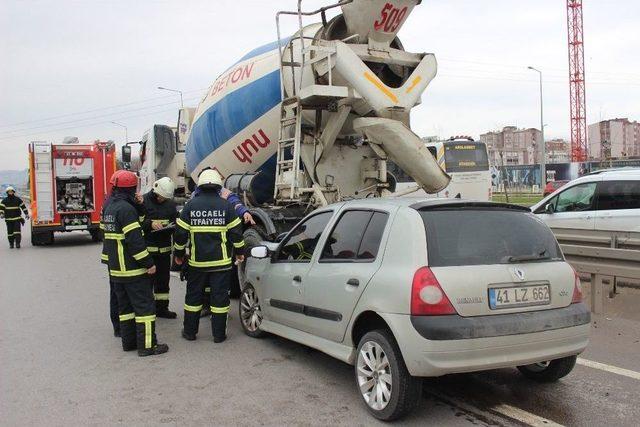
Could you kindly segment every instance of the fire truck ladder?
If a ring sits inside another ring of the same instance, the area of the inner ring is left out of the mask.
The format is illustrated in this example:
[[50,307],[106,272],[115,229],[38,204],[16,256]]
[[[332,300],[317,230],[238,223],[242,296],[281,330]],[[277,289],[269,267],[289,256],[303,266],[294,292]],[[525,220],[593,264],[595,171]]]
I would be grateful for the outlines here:
[[53,189],[54,185],[53,181],[52,152],[51,144],[47,142],[32,142],[33,157],[35,197],[37,209],[37,218],[39,222],[52,222],[54,219],[53,203],[54,205]]
[[[311,44],[305,48],[305,40],[312,42],[314,37],[304,36],[302,17],[321,14],[323,25],[327,24],[326,11],[352,2],[354,0],[344,0],[310,12],[303,12],[301,8],[302,0],[298,0],[298,6],[297,11],[281,11],[276,14],[276,21],[280,62],[280,79],[281,93],[280,122],[277,149],[276,178],[275,182],[274,197],[275,201],[299,202],[302,193],[314,193],[323,200],[323,197],[317,188],[306,188],[302,187],[304,176],[301,166],[300,147],[303,139],[302,126],[302,112],[305,108],[318,110],[323,108],[312,104],[320,98],[336,100],[344,96],[345,92],[341,90],[337,96],[330,88],[346,89],[332,86],[331,63],[331,55],[335,53],[335,48]],[[326,61],[328,72],[328,85],[319,86],[314,85],[303,92],[301,89],[304,67],[321,61]],[[294,38],[282,40],[280,26],[280,15],[293,15],[298,17],[298,33]],[[285,87],[285,69],[290,74],[292,83],[291,93],[287,94]],[[294,43],[299,39],[299,61],[294,60]],[[315,57],[309,61],[305,61],[305,55],[309,55],[313,50]],[[288,46],[289,58],[284,57]]]

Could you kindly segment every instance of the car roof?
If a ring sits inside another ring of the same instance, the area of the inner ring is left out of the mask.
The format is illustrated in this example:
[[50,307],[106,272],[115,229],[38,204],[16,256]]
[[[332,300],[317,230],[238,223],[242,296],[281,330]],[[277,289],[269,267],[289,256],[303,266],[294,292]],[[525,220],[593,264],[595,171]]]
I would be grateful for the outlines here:
[[640,175],[640,168],[634,167],[625,167],[623,168],[614,168],[597,170],[583,175],[584,176],[603,175],[607,176],[616,175]]
[[364,207],[368,208],[385,207],[407,207],[419,210],[426,210],[442,208],[481,208],[510,209],[531,212],[528,208],[522,206],[506,203],[481,201],[450,198],[369,198],[365,199],[357,199],[336,204],[337,205],[342,205],[346,208],[351,207]]

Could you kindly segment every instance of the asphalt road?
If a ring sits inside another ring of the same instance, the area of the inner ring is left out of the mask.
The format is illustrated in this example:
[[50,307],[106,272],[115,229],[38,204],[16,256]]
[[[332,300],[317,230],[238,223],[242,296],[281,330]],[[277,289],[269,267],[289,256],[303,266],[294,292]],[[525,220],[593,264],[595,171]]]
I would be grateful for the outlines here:
[[[181,320],[158,319],[158,337],[171,346],[168,354],[144,359],[121,351],[120,342],[112,336],[108,313],[108,285],[105,267],[98,263],[100,247],[82,234],[60,236],[53,247],[30,247],[27,229],[22,250],[8,250],[4,228],[0,233],[0,424],[9,426],[30,425],[160,425],[284,425],[376,425],[359,400],[351,367],[319,352],[279,338],[251,339],[241,332],[236,308],[232,313],[227,343],[213,344],[208,322],[202,322],[198,341],[188,342],[180,338]],[[550,425],[554,423],[576,426],[638,426],[640,420],[640,321],[594,316],[592,344],[581,357],[583,361],[570,375],[556,384],[533,384],[512,368],[473,374],[455,375],[425,380],[425,394],[418,409],[398,425]],[[172,277],[171,307],[180,313],[185,285]],[[592,360],[606,365],[590,367]]]

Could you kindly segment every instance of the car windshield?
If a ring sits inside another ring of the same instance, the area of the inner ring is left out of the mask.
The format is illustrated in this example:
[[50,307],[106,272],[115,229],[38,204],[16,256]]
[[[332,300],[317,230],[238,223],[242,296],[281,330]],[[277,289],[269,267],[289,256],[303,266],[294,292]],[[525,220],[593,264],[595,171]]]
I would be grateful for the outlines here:
[[440,209],[419,211],[426,229],[429,266],[451,266],[501,264],[528,262],[545,262],[562,260],[562,254],[550,229],[540,220],[533,215],[525,212],[506,209],[495,209],[463,208],[447,209]]

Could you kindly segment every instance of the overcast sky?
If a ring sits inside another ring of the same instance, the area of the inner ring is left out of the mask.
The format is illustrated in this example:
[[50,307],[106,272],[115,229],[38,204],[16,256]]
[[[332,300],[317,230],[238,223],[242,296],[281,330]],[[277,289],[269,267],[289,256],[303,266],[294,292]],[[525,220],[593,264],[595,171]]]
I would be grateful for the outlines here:
[[[116,121],[128,127],[129,140],[137,140],[153,123],[176,124],[179,96],[155,89],[158,85],[183,90],[186,105],[195,106],[207,87],[219,74],[249,50],[276,39],[274,17],[277,10],[295,8],[295,0],[119,1],[52,1],[0,0],[0,169],[17,169],[27,167],[27,142],[34,140],[60,142],[64,136],[78,136],[83,143],[97,139],[124,141],[124,129],[109,122]],[[566,13],[564,0],[424,0],[409,17],[399,35],[407,51],[436,53],[439,63],[439,73],[423,96],[423,103],[412,112],[412,126],[419,135],[474,135],[505,126],[539,127],[538,76],[526,68],[529,64],[543,71],[546,133],[548,138],[569,136],[568,81]],[[587,114],[589,123],[617,116],[640,120],[640,2],[636,0],[584,0],[585,56],[587,75]],[[309,9],[331,1],[305,0]],[[291,21],[287,33],[295,29]]]

